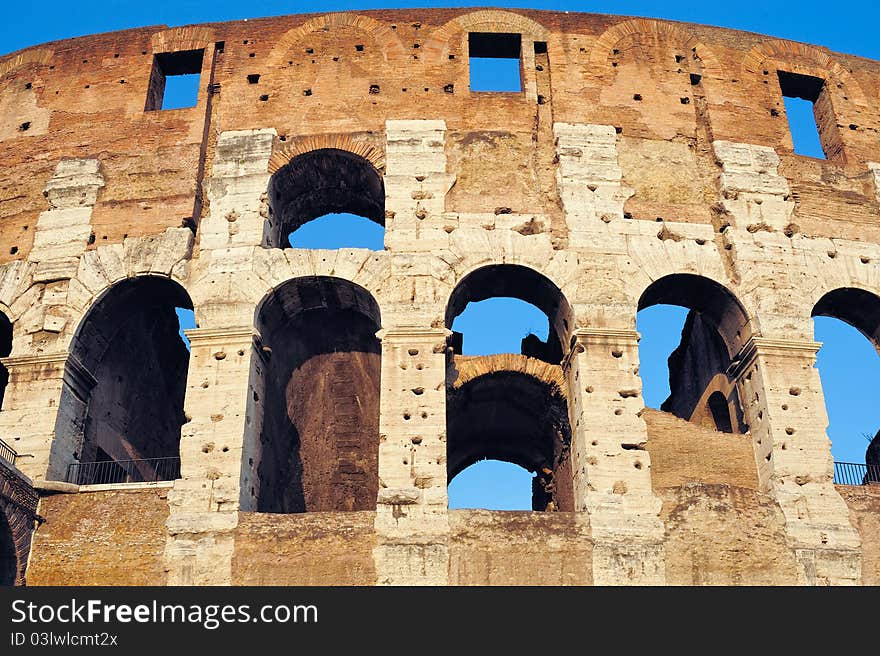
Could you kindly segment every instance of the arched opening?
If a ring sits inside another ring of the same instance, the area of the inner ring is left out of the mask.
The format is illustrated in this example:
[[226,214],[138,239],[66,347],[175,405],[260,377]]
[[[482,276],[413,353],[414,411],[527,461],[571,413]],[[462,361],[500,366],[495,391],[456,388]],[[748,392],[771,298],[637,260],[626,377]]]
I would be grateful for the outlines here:
[[193,307],[188,294],[179,284],[167,278],[155,276],[140,276],[117,283],[95,302],[80,324],[70,347],[52,451],[50,473],[78,484],[117,483],[169,480],[179,477],[179,452],[180,430],[185,420],[184,401],[190,350],[181,338],[180,314]]
[[736,381],[727,375],[733,360],[751,336],[749,320],[740,303],[725,287],[707,278],[690,274],[673,274],[657,280],[646,289],[638,302],[637,328],[641,336],[639,347],[640,368],[645,406],[661,409],[683,419],[724,432],[742,433],[747,430],[743,417]]
[[274,173],[269,184],[269,214],[264,242],[267,247],[335,248],[376,247],[381,250],[384,239],[384,184],[381,174],[369,160],[357,154],[335,148],[324,148],[298,155]]
[[835,463],[835,482],[858,485],[863,482],[880,482],[880,413],[876,393],[876,381],[880,380],[880,297],[870,292],[856,288],[839,288],[824,295],[813,308],[815,339],[823,344],[817,355],[816,366],[819,370],[829,423],[827,430]]
[[[0,313],[0,357],[7,357],[11,354],[12,346],[13,326],[5,314]],[[0,408],[1,408],[9,378],[9,374],[7,369],[4,365],[0,364]]]
[[[556,285],[540,273],[520,265],[489,265],[466,275],[451,293],[446,312],[446,326],[453,329],[447,383],[447,458],[448,480],[452,483],[461,472],[480,462],[499,461],[470,471],[467,478],[481,477],[481,484],[449,485],[450,507],[498,508],[493,491],[508,488],[519,490],[504,506],[540,510],[573,510],[572,476],[569,450],[571,437],[563,378],[560,364],[571,326],[571,308]],[[532,475],[524,490],[522,468]]]
[[[466,339],[472,335],[480,341],[483,354],[510,352],[496,347],[499,343],[497,337],[509,325],[535,325],[535,330],[522,338],[516,352],[553,364],[559,364],[566,346],[564,342],[570,331],[571,308],[556,285],[542,274],[524,266],[503,264],[485,266],[465,276],[452,292],[446,309],[446,327],[452,329],[458,325],[458,318],[479,305],[484,312],[467,322],[470,329],[468,335],[454,331],[452,342],[453,352],[462,355]],[[543,340],[538,333],[546,334]],[[492,340],[487,340],[486,335],[492,336]]]
[[18,564],[18,560],[12,531],[4,511],[0,508],[0,586],[14,586],[17,580]]
[[378,490],[378,436],[381,348],[376,333],[381,327],[379,307],[369,292],[354,283],[331,277],[306,277],[290,280],[272,292],[259,305],[255,323],[260,336],[252,382],[254,399],[262,403],[262,421],[255,427],[248,453],[254,453],[246,465],[251,469],[245,478],[253,507],[262,512],[350,511],[375,509]]
[[523,490],[523,482],[516,469],[496,467],[482,471],[485,477],[479,484],[472,480],[469,488],[451,497],[450,506],[491,508],[494,489],[515,486],[518,480],[519,488],[511,499],[530,497],[530,504],[519,509],[573,511],[573,487],[570,454],[571,433],[566,401],[557,381],[543,381],[534,376],[508,370],[502,370],[477,377],[458,386],[454,382],[447,395],[447,469],[450,482],[469,467],[487,460],[510,463],[530,472],[529,490]]
[[730,411],[727,400],[721,392],[715,391],[710,396],[707,402],[708,410],[708,415],[712,421],[711,428],[717,431],[729,433],[733,432]]

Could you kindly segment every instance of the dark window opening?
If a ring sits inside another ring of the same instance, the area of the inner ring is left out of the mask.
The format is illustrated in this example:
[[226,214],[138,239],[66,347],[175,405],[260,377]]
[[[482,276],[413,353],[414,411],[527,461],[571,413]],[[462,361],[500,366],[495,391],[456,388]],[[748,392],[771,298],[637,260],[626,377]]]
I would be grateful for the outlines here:
[[521,34],[489,33],[469,33],[469,60],[470,90],[477,92],[522,92],[521,39]]
[[824,159],[826,155],[821,133],[821,122],[817,104],[823,95],[825,84],[824,80],[810,76],[782,71],[777,71],[795,154]]
[[724,395],[716,391],[711,394],[707,402],[708,409],[713,423],[713,428],[720,432],[730,433],[733,432],[728,403]]
[[166,53],[159,53],[154,56],[146,103],[144,111],[165,110],[196,106],[198,99],[204,49]]

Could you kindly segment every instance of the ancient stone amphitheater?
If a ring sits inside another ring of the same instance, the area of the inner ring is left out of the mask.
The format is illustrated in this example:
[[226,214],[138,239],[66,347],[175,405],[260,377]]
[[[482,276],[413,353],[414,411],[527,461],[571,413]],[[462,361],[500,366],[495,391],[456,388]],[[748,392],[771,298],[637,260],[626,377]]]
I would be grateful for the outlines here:
[[[834,316],[880,341],[880,63],[814,46],[713,27],[618,16],[491,9],[442,9],[302,15],[175,28],[155,26],[40,45],[0,58],[0,352],[8,377],[2,404],[2,575],[5,583],[94,585],[341,584],[877,584],[880,580],[880,485],[835,483],[811,316]],[[451,325],[467,303],[497,296],[516,296],[548,314],[548,340],[524,339],[522,353],[466,358]],[[510,461],[536,473],[531,513],[447,509],[447,481],[485,457]],[[636,311],[662,302],[691,309],[681,344],[671,359],[672,394],[663,412],[643,408]],[[289,249],[290,232],[331,211],[356,213],[385,226],[384,251]],[[519,59],[522,90],[500,93],[471,91],[468,62],[475,56]],[[783,100],[787,95],[812,102],[825,159],[795,155]],[[195,106],[162,110],[166,77],[200,74]],[[197,325],[181,342],[174,308],[194,308]]]

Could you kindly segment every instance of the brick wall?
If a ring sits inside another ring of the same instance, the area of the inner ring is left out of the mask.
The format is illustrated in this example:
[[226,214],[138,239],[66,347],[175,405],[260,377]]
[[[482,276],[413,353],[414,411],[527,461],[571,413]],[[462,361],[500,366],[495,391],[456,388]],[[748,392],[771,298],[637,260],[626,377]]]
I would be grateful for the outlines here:
[[135,490],[59,494],[41,498],[39,511],[46,521],[35,531],[28,573],[28,585],[164,585],[166,581],[163,559],[167,532],[165,524],[168,514],[167,489],[139,489]]

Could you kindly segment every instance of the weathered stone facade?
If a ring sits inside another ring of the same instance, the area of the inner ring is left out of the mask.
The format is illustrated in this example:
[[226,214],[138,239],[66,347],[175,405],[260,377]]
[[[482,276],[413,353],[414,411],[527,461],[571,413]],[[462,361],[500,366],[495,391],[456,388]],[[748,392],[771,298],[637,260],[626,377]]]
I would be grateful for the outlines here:
[[[873,486],[835,487],[811,316],[844,318],[880,345],[880,63],[808,45],[712,27],[614,16],[496,9],[437,9],[294,16],[176,28],[152,27],[46,44],[7,56],[0,63],[0,307],[13,328],[0,433],[19,452],[19,469],[45,492],[29,561],[28,584],[873,584],[878,578],[877,502]],[[459,358],[451,322],[470,300],[515,295],[538,306],[550,319],[550,339],[516,354],[476,363]],[[700,319],[681,350],[679,418],[643,409],[635,313],[658,302],[685,305]],[[511,459],[542,473],[541,514],[447,510],[449,470],[482,457]],[[384,251],[286,249],[286,235],[309,220],[336,210],[358,213],[385,225]],[[519,35],[522,92],[470,92],[467,53],[470,33]],[[794,155],[780,85],[793,75],[819,82],[814,104],[826,160]],[[142,462],[175,445],[180,467],[167,483],[94,486],[80,462]],[[200,87],[194,108],[156,110],[161,82],[200,61]],[[475,446],[448,408],[483,418],[486,402],[524,414]],[[188,331],[190,354],[164,346],[173,307],[193,307],[198,328]],[[707,402],[716,391],[733,412],[732,435],[712,430]],[[715,331],[711,361],[695,386],[687,373],[703,347],[703,330]],[[131,372],[124,355],[142,353]]]

